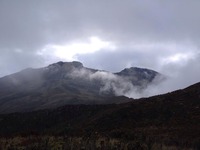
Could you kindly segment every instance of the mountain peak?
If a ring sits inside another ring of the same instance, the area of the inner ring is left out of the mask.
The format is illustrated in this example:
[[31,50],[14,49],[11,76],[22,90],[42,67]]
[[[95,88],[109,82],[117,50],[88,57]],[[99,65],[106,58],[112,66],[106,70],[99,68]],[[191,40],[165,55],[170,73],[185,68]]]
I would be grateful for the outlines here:
[[83,67],[83,64],[82,63],[77,61],[68,62],[58,61],[60,62],[54,63],[48,66],[53,66],[51,65],[56,66],[60,66],[61,67],[65,65],[73,66],[77,68],[79,68]]
[[61,66],[66,62],[60,61],[56,63],[54,63]]
[[128,68],[126,68],[120,72],[119,73],[115,73],[118,75],[128,77],[133,79],[131,80],[135,82],[132,83],[138,83],[136,82],[141,81],[145,79],[146,80],[150,82],[153,81],[154,78],[158,75],[160,75],[160,73],[156,72],[156,71],[144,68],[132,67]]
[[131,75],[140,73],[144,73],[145,71],[145,74],[154,74],[154,75],[158,74],[158,72],[148,69],[144,68],[132,67],[128,68],[126,68],[120,72],[119,73],[119,74],[126,75]]
[[83,64],[82,63],[77,61],[74,61],[70,63],[72,64],[72,65],[77,68],[82,68],[83,66]]
[[70,69],[77,68],[78,69],[83,68],[83,64],[80,62],[76,61],[70,62],[66,62],[60,61],[56,63],[54,63],[52,64],[47,67],[49,69],[53,69],[58,68],[56,70],[60,68],[61,69],[62,68],[68,70],[72,70]]

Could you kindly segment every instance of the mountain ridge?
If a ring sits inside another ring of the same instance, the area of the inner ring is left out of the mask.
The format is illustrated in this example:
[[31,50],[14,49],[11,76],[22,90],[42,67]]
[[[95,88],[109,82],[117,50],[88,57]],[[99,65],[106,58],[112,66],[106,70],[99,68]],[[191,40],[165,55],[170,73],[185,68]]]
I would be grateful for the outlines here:
[[113,73],[84,67],[82,63],[76,61],[72,62],[61,62],[61,61],[42,68],[34,69],[29,68],[2,78],[0,78],[0,113],[12,112],[19,111],[31,111],[40,109],[51,108],[55,108],[67,104],[99,104],[120,103],[117,101],[109,101],[109,98],[115,96],[121,96],[131,92],[134,90],[142,91],[144,89],[150,84],[152,83],[154,78],[162,75],[155,71],[144,69],[132,68],[123,70],[117,73]]

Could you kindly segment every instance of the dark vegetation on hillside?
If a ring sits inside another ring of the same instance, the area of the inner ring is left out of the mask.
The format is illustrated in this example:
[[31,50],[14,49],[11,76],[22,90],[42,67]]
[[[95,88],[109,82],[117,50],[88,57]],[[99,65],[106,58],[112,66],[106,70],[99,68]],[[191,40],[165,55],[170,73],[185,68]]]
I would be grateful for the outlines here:
[[[75,142],[76,138],[80,137],[83,143],[87,141],[96,140],[97,144],[99,139],[104,138],[111,140],[117,139],[126,145],[132,143],[132,148],[138,144],[140,145],[140,149],[155,149],[155,144],[162,146],[156,149],[164,149],[167,146],[171,146],[178,149],[200,149],[200,82],[188,88],[163,95],[140,99],[128,103],[122,104],[98,105],[67,105],[56,109],[36,111],[37,112],[22,113],[4,114],[0,115],[0,136],[3,138],[7,137],[12,141],[14,137],[23,137],[27,140],[28,137],[33,136],[32,138],[36,138],[43,139],[53,137],[55,141],[61,138],[64,144],[71,138],[71,143]],[[124,99],[124,97],[118,97],[118,99]]]

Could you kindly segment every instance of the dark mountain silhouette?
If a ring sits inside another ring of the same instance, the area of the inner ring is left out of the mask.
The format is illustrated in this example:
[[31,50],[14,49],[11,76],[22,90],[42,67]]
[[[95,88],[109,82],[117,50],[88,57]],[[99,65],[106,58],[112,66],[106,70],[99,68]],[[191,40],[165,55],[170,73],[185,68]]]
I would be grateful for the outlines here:
[[[127,103],[119,104],[95,105],[68,105],[60,107],[56,109],[35,111],[36,112],[22,113],[16,113],[4,115],[0,115],[0,137],[21,135],[26,136],[34,135],[41,136],[47,135],[71,137],[84,137],[83,140],[94,140],[95,137],[99,136],[106,137],[107,141],[112,138],[118,138],[121,142],[132,141],[132,147],[137,146],[144,150],[149,149],[167,149],[163,145],[174,146],[170,149],[191,149],[196,150],[200,148],[200,101],[200,82],[185,89],[176,91],[162,95],[139,99]],[[112,101],[116,101],[126,99],[125,97],[112,97]]]
[[125,95],[126,92],[130,92],[134,86],[138,91],[142,91],[144,89],[157,77],[162,75],[155,71],[146,69],[138,68],[128,68],[118,73],[112,73],[104,71],[97,70],[84,67],[82,63],[78,62],[57,62],[59,63],[52,64],[47,67],[36,69],[29,68],[17,73],[0,78],[0,113],[5,113],[26,111],[30,111],[49,108],[54,108],[68,104],[106,104],[126,102],[127,98],[125,101],[114,101],[109,97]]

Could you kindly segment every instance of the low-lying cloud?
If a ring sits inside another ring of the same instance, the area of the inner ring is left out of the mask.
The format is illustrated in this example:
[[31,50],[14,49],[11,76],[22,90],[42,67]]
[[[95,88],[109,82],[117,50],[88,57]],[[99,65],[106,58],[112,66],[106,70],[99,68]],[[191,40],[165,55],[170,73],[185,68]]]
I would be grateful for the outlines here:
[[79,79],[83,80],[87,80],[89,82],[100,81],[101,86],[99,90],[99,92],[103,94],[106,93],[113,93],[117,96],[121,96],[123,95],[128,97],[135,98],[146,97],[151,96],[152,93],[147,90],[146,88],[149,88],[151,84],[152,85],[156,85],[160,84],[162,80],[161,80],[159,76],[154,79],[150,84],[149,82],[149,86],[146,87],[146,82],[142,83],[140,84],[142,85],[134,85],[131,80],[132,79],[124,77],[111,73],[112,72],[100,71],[92,71],[84,68],[82,69],[74,69],[70,74],[71,77],[75,79],[79,78]]

